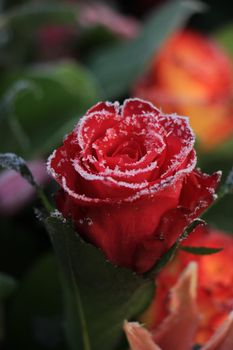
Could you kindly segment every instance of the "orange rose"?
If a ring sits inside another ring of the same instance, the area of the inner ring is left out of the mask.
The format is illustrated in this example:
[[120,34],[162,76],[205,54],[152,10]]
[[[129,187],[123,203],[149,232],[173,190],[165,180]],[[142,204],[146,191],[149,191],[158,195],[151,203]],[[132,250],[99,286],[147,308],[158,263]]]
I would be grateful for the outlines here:
[[146,323],[149,328],[156,328],[168,314],[168,306],[169,294],[168,292],[177,281],[181,272],[192,260],[197,264],[198,270],[197,303],[200,316],[200,320],[195,337],[195,342],[202,344],[206,342],[213,334],[219,326],[226,318],[229,313],[233,308],[233,237],[211,229],[203,228],[199,228],[185,241],[185,245],[210,247],[211,248],[224,248],[221,252],[211,255],[196,255],[187,253],[180,250],[175,259],[162,270],[157,279],[157,286],[156,297],[149,309],[143,316],[142,321]]
[[[124,329],[130,345],[130,350],[178,350],[199,349],[199,345],[194,342],[195,333],[200,322],[200,318],[197,301],[197,279],[198,271],[196,262],[191,262],[182,273],[175,285],[170,291],[169,314],[157,327],[150,331],[147,330],[137,322],[130,322],[125,321],[124,325]],[[233,340],[233,311],[232,311],[210,339],[200,348],[203,350],[232,350]]]
[[197,33],[190,31],[184,31],[173,36],[164,46],[159,55],[155,57],[149,72],[136,85],[134,91],[134,95],[151,101],[160,107],[167,113],[176,112],[190,117],[191,125],[198,137],[202,149],[209,150],[229,138],[233,133],[233,72],[230,60],[222,50],[213,42]]

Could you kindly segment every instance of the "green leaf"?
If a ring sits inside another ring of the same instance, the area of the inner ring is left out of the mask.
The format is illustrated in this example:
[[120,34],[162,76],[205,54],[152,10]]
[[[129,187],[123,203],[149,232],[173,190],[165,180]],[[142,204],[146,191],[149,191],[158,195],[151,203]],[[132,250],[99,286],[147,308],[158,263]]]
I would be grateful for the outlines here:
[[8,316],[7,340],[9,341],[9,349],[57,350],[62,350],[66,349],[64,332],[63,328],[62,311],[62,301],[61,288],[57,271],[57,266],[55,258],[53,254],[49,253],[38,260],[30,269],[21,280],[19,285],[9,305]]
[[223,192],[223,194],[233,194],[233,168],[232,168],[228,175],[222,190]]
[[[233,193],[233,167],[230,172],[228,174],[224,183],[220,188],[217,199],[208,209],[210,209],[211,209],[216,206],[216,204],[220,202],[222,205],[222,200],[225,199],[226,195],[232,195]],[[225,209],[224,211],[224,216],[225,214]],[[208,213],[208,211],[207,209],[207,213]],[[232,200],[231,201],[232,203]],[[205,215],[205,212],[204,213]]]
[[233,56],[233,43],[232,39],[233,35],[233,25],[231,24],[228,25],[222,28],[213,34],[215,38],[223,48],[226,49],[231,56]]
[[157,8],[148,19],[145,24],[140,34],[135,40],[122,44],[117,45],[113,48],[102,50],[90,59],[90,66],[97,78],[104,92],[104,98],[115,98],[124,94],[132,85],[137,78],[146,68],[150,60],[154,54],[159,49],[166,38],[172,33],[182,27],[191,14],[203,8],[199,2],[191,1],[172,1],[162,7],[158,12]]
[[217,225],[221,229],[231,232],[233,230],[232,219],[232,209],[233,199],[231,195],[233,194],[233,167],[228,174],[224,182],[221,186],[218,192],[218,196],[214,203],[205,211],[202,215],[205,219],[213,225]]
[[193,233],[193,231],[197,226],[202,225],[206,225],[206,223],[203,219],[199,218],[197,218],[191,222],[185,229],[184,231],[178,239],[178,240],[180,243],[189,236],[192,231]]
[[232,168],[233,146],[233,142],[231,146],[229,145],[228,153],[226,147],[226,152],[222,152],[219,148],[207,154],[198,154],[198,161],[199,159],[198,165],[204,172],[210,174],[214,172],[219,169],[223,170],[222,171],[222,179],[220,188],[218,192],[218,197],[210,207],[202,214],[202,218],[210,225],[224,231],[229,232],[233,232],[232,210],[233,204],[233,196],[226,190],[225,183],[226,179]]
[[64,24],[77,23],[77,14],[78,10],[77,6],[65,4],[60,2],[43,2],[39,3],[29,3],[17,6],[5,13],[1,14],[0,19],[0,30],[5,28],[18,30],[23,31],[30,28],[31,30],[46,23]]
[[71,349],[90,350],[108,350],[115,349],[122,336],[122,327],[124,319],[129,319],[142,312],[151,300],[154,292],[154,284],[153,280],[148,280],[138,276],[131,271],[123,268],[116,267],[106,260],[102,252],[95,247],[83,241],[75,232],[71,224],[63,219],[58,215],[55,214],[46,220],[46,226],[51,238],[63,275],[63,282],[65,302],[66,322],[66,329]]
[[31,172],[27,166],[26,163],[23,158],[20,157],[15,154],[11,153],[6,153],[4,154],[0,154],[0,166],[4,167],[5,168],[14,170],[17,172],[25,179],[34,187],[38,187],[38,186],[35,181]]
[[46,25],[64,25],[73,26],[75,32],[77,26],[77,32],[80,32],[78,25],[78,10],[77,6],[73,4],[69,4],[59,1],[45,1],[33,2],[31,1],[24,4],[13,7],[6,12],[3,12],[0,16],[0,30],[2,39],[0,42],[1,53],[0,60],[1,65],[11,68],[13,66],[23,65],[33,58],[36,58],[38,49],[38,31]]
[[15,280],[11,277],[5,274],[1,273],[0,274],[0,301],[2,301],[4,300],[12,294],[16,288],[17,284]]
[[217,200],[215,205],[211,206],[210,210],[205,213],[204,217],[207,222],[211,225],[218,228],[219,230],[223,230],[230,233],[233,232],[232,210],[233,206],[233,196],[231,195],[224,195],[219,201]]
[[[57,130],[62,129],[64,125],[69,124],[72,130],[80,115],[85,113],[88,108],[98,101],[98,89],[95,81],[90,73],[79,65],[73,62],[64,62],[51,65],[42,65],[27,69],[25,71],[11,74],[5,78],[5,86],[8,87],[8,95],[13,96],[10,100],[14,114],[14,118],[28,137],[30,146],[27,152],[23,152],[26,158],[38,156],[42,153],[49,152],[61,141],[61,134],[57,134]],[[3,132],[1,136],[1,151],[22,152],[22,148],[18,149],[18,143],[15,139],[14,134],[9,129]],[[24,90],[24,93],[12,94],[10,86],[15,90],[15,86],[18,81],[25,81],[30,82],[31,89]],[[4,120],[0,120],[0,126],[3,130],[4,124]]]
[[182,250],[192,254],[199,255],[209,255],[217,253],[221,251],[222,251],[223,248],[218,248],[200,247],[183,246],[179,249]]
[[14,139],[23,152],[26,152],[30,146],[30,142],[28,137],[21,126],[17,119],[15,115],[15,102],[18,96],[26,92],[32,93],[36,96],[38,96],[38,91],[36,86],[32,82],[24,80],[19,80],[12,86],[10,90],[7,91],[5,95],[4,95],[0,104],[0,119],[6,121],[7,126],[11,133]]
[[[56,145],[58,145],[64,137],[64,135],[65,135],[71,132],[81,116],[78,115],[73,118],[64,123],[64,124],[52,133],[51,135],[45,142],[36,152],[43,153],[48,153],[49,151],[54,149]],[[85,111],[82,112],[85,113]]]
[[153,278],[151,277],[154,276],[159,272],[160,272],[162,268],[170,262],[174,257],[176,253],[179,246],[179,242],[177,240],[172,246],[159,260],[151,270],[145,273],[145,276],[149,278]]

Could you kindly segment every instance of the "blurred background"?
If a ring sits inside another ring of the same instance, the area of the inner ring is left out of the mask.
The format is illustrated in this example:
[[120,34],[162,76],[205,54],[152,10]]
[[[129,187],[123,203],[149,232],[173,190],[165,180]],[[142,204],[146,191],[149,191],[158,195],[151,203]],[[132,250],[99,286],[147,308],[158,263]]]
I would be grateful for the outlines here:
[[[26,159],[30,168],[38,182],[44,186],[49,197],[56,190],[56,186],[49,178],[46,172],[46,158],[61,142],[65,134],[69,132],[89,107],[101,100],[122,100],[128,97],[138,97],[149,100],[165,112],[174,112],[190,117],[190,122],[197,136],[196,148],[198,153],[199,165],[204,171],[209,172],[221,169],[225,179],[233,164],[233,10],[232,1],[222,0],[196,1],[128,0],[85,1],[1,0],[0,8],[0,152],[14,152]],[[56,268],[49,239],[40,221],[35,218],[34,209],[40,206],[31,187],[14,172],[2,170],[0,176],[0,349],[66,349],[62,329],[62,314],[60,290]],[[233,197],[227,196],[214,207],[209,210],[205,217],[209,224],[230,234],[233,232],[233,221],[232,217]]]

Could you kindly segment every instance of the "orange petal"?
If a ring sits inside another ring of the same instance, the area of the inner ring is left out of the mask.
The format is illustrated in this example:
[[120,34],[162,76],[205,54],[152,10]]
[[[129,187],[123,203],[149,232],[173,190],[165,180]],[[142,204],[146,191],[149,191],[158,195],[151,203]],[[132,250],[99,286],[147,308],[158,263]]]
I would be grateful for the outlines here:
[[216,332],[208,342],[202,349],[203,350],[232,350],[233,348],[233,311],[229,314],[228,318],[225,321],[219,328]]
[[191,348],[199,321],[199,315],[196,304],[197,276],[197,265],[195,262],[191,262],[181,275],[178,281],[171,291],[170,314],[154,332],[153,336],[154,342],[158,344],[163,350],[175,350],[173,349],[186,350]]
[[135,322],[129,322],[125,321],[124,324],[124,330],[128,339],[128,341],[130,345],[131,350],[162,350],[161,348],[154,343],[151,333],[141,326],[139,323]]

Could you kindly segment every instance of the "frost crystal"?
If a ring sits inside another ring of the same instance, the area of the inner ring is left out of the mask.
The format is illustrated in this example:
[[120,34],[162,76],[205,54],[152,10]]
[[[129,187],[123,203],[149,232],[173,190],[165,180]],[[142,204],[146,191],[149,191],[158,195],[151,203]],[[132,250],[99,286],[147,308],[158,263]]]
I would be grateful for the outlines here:
[[[149,197],[153,199],[158,192],[163,190],[168,186],[175,186],[187,176],[196,167],[196,156],[193,149],[195,138],[189,124],[188,118],[179,116],[175,114],[167,115],[162,113],[150,103],[139,99],[128,99],[120,109],[119,103],[101,102],[88,110],[85,116],[81,118],[70,138],[66,141],[68,145],[65,144],[52,154],[48,162],[48,170],[52,175],[62,186],[65,191],[78,202],[106,203],[119,202],[132,202],[144,197]],[[85,195],[85,188],[81,188],[82,192],[78,190],[74,180],[76,177],[80,177],[87,187],[99,189],[91,196]],[[114,190],[126,194],[121,198],[111,198],[107,196],[99,199],[98,193],[103,187],[107,194]],[[91,220],[81,219],[80,224],[91,224]],[[210,189],[211,195],[214,196],[214,192]],[[207,203],[200,203],[204,207]]]

